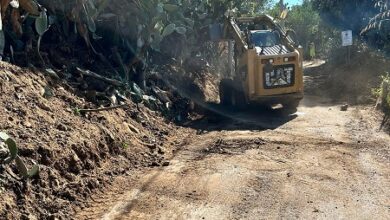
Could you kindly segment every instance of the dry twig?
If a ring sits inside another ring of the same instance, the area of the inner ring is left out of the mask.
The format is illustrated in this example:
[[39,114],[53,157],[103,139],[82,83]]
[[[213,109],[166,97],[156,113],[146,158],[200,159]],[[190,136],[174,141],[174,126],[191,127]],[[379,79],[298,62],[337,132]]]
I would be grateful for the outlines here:
[[124,105],[120,105],[109,107],[100,108],[94,109],[78,109],[78,110],[80,113],[93,112],[107,111],[110,110],[121,108],[129,107],[129,104],[122,104]]
[[93,72],[89,70],[85,70],[78,68],[77,67],[77,71],[83,75],[84,75],[98,79],[107,83],[111,84],[115,86],[123,86],[126,84],[122,82],[121,81],[105,77]]

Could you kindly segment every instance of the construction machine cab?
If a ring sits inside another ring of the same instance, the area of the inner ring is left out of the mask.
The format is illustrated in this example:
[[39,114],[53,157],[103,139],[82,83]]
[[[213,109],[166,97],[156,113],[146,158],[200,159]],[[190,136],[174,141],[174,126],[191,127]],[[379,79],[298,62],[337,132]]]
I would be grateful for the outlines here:
[[280,36],[276,34],[276,32],[269,30],[252,30],[254,31],[250,31],[249,39],[248,39],[250,43],[251,44],[255,47],[271,47],[280,44]]

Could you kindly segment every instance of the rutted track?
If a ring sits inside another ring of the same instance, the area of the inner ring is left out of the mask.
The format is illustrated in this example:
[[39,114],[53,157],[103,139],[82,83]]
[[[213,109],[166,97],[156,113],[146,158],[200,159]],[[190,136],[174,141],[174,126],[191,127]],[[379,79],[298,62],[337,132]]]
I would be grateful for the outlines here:
[[[386,134],[378,131],[380,118],[371,107],[359,106],[351,107],[345,112],[340,111],[339,103],[334,103],[322,96],[311,96],[318,87],[312,84],[296,115],[283,115],[279,110],[267,111],[256,109],[239,113],[235,112],[222,111],[227,117],[219,121],[212,116],[189,125],[198,130],[197,135],[190,136],[171,160],[169,166],[158,169],[140,170],[129,178],[125,177],[118,179],[111,189],[96,195],[95,199],[86,204],[88,208],[81,210],[75,218],[80,219],[273,219],[390,219],[390,137]],[[305,78],[310,81],[310,75]]]
[[[204,130],[181,149],[171,161],[170,165],[164,168],[140,171],[130,179],[123,179],[113,186],[115,193],[107,194],[105,199],[92,203],[90,208],[84,209],[76,218],[131,219],[271,219],[279,218],[332,219],[336,218],[357,219],[390,219],[390,163],[389,148],[390,138],[385,134],[377,131],[378,127],[375,116],[368,113],[372,110],[364,107],[351,108],[346,112],[341,112],[337,106],[319,98],[309,96],[303,102],[296,117],[281,118],[278,113],[254,114],[236,113],[238,119],[246,116],[250,124],[228,120],[215,124],[200,123],[199,128],[203,126]],[[264,129],[264,124],[274,124],[275,129]]]

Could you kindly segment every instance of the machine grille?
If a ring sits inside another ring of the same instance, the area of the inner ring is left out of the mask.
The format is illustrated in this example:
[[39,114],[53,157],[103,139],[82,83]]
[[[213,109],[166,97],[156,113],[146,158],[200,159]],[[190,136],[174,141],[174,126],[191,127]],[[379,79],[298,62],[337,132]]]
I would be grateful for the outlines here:
[[256,47],[258,54],[263,55],[273,55],[286,54],[292,52],[288,50],[288,48],[283,45],[276,45],[271,47],[267,47],[259,48],[261,47]]

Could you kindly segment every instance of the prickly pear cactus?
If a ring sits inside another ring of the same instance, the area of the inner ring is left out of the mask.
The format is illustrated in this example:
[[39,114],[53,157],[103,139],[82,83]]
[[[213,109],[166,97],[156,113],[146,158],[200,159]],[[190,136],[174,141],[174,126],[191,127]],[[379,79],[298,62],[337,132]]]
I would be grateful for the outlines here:
[[7,158],[9,154],[9,152],[6,145],[5,144],[5,143],[0,140],[0,162],[5,160],[5,158]]

